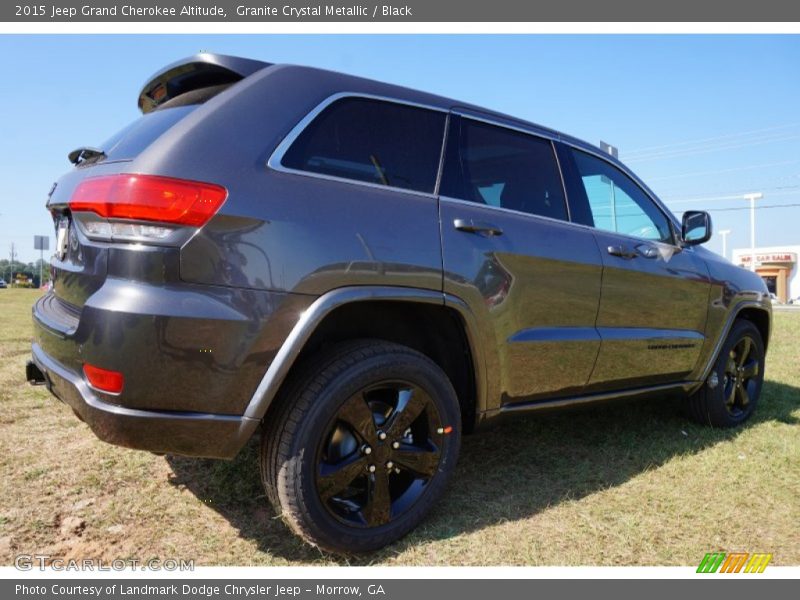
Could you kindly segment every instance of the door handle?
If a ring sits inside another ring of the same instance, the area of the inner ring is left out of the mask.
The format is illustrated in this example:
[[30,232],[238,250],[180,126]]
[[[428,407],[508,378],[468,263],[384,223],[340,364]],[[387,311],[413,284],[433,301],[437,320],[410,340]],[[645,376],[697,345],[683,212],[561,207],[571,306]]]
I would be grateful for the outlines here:
[[471,233],[481,233],[490,236],[498,236],[503,234],[503,230],[499,227],[490,223],[482,221],[475,221],[471,219],[456,219],[452,222],[456,230]]
[[613,245],[607,247],[608,254],[619,257],[627,259],[632,259],[637,257],[637,253],[623,245]]
[[657,258],[660,254],[659,250],[655,247],[650,245],[644,244],[639,244],[636,248],[641,256],[645,257],[643,258],[653,259]]

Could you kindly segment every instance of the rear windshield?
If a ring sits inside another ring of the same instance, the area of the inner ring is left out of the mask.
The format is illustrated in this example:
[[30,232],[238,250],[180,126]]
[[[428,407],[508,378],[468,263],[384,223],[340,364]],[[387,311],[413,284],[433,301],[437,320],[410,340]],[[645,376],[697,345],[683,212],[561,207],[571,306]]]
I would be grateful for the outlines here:
[[125,127],[103,143],[100,147],[105,153],[108,160],[122,160],[134,158],[170,128],[198,107],[196,104],[153,111],[137,119]]

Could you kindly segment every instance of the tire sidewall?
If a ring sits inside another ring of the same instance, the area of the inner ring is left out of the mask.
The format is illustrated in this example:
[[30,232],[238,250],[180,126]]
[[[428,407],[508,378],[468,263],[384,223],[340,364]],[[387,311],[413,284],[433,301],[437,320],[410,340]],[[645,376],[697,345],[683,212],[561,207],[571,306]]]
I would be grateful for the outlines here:
[[[304,506],[298,515],[304,519],[303,527],[314,532],[314,536],[326,546],[351,548],[355,552],[370,550],[401,537],[414,528],[441,494],[457,461],[461,434],[460,414],[456,395],[447,377],[433,362],[421,355],[399,352],[374,356],[347,368],[333,379],[312,402],[307,418],[300,423],[292,438],[289,460],[279,468],[289,470],[279,481],[294,482],[296,499]],[[343,404],[361,389],[382,381],[408,381],[422,388],[431,398],[436,406],[444,427],[451,424],[453,431],[442,438],[439,471],[413,506],[393,521],[375,528],[361,528],[344,524],[329,513],[318,496],[315,482],[318,444]]]

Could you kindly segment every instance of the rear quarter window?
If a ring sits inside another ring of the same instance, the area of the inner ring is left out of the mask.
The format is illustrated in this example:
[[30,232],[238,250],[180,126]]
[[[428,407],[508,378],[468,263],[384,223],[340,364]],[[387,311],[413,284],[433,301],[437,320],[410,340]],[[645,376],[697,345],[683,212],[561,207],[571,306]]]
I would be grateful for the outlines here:
[[434,191],[443,140],[446,113],[393,102],[361,98],[346,98],[334,102],[323,110],[298,136],[281,159],[281,165],[291,169],[373,184],[430,193]]

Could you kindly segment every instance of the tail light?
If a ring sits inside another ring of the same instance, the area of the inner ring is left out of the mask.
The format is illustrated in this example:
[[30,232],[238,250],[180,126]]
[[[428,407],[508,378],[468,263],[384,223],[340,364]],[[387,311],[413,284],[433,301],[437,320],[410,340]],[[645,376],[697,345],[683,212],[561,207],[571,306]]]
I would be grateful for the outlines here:
[[87,380],[92,387],[105,392],[117,394],[123,390],[124,380],[122,373],[104,369],[86,363],[83,367],[84,374]]
[[227,196],[226,188],[213,184],[158,176],[134,174],[120,174],[89,178],[80,183],[76,188],[69,202],[72,213],[89,213],[79,220],[89,236],[110,239],[140,239],[157,240],[167,238],[178,228],[189,227],[197,228],[207,223],[223,204]]

